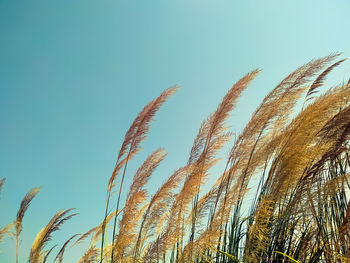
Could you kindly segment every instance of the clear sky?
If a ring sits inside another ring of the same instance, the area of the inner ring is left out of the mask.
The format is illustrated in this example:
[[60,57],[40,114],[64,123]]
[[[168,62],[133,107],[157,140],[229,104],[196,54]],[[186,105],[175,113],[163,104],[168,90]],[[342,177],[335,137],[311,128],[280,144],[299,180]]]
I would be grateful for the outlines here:
[[[252,69],[261,68],[262,72],[245,93],[231,119],[232,130],[239,132],[261,100],[276,84],[293,70],[312,59],[327,55],[333,52],[344,52],[343,57],[350,57],[349,15],[350,0],[287,1],[274,0],[195,0],[151,0],[145,1],[123,0],[34,0],[28,1],[0,0],[0,178],[7,177],[0,199],[0,228],[14,220],[21,201],[27,191],[33,187],[42,186],[42,190],[33,201],[24,218],[19,262],[25,262],[36,234],[58,210],[76,207],[80,214],[65,224],[60,231],[55,233],[50,244],[61,244],[74,233],[83,233],[98,224],[103,218],[106,185],[115,163],[116,156],[126,131],[136,115],[144,105],[166,88],[178,84],[181,88],[161,109],[152,126],[147,141],[143,144],[144,150],[131,164],[126,184],[130,183],[132,172],[148,154],[161,146],[169,153],[150,182],[149,188],[152,193],[172,171],[185,163],[193,141],[202,120],[211,113],[234,82]],[[15,254],[14,240],[6,238],[1,245],[0,263],[14,262]],[[332,74],[336,84],[350,78],[350,63],[346,62]],[[73,262],[80,257],[85,246],[81,245],[66,252],[65,262]]]

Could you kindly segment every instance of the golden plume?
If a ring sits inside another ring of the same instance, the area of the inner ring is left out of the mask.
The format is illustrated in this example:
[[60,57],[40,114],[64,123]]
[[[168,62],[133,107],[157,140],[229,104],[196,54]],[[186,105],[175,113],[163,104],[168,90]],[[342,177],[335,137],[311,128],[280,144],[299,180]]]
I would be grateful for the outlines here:
[[[121,181],[119,189],[118,198],[116,208],[116,212],[119,208],[120,197],[123,185],[126,170],[128,161],[134,156],[136,155],[141,148],[140,147],[141,142],[146,139],[147,134],[150,127],[150,124],[154,117],[156,113],[165,101],[173,94],[177,91],[178,87],[172,87],[164,91],[155,99],[146,105],[143,109],[137,116],[127,132],[126,133],[125,138],[120,149],[116,163],[116,165],[108,184],[107,191],[106,203],[105,218],[106,220],[108,213],[108,209],[112,188],[114,187],[116,178],[120,170],[124,167]],[[105,224],[104,222],[102,232],[101,257],[101,263],[103,260],[102,258],[103,252],[105,229]],[[114,221],[113,230],[113,245],[114,241],[118,213],[116,213]],[[111,259],[113,262],[113,249],[112,251]]]
[[328,67],[320,74],[312,84],[306,94],[305,99],[307,101],[313,98],[311,96],[317,92],[316,89],[321,86],[322,86],[327,75],[336,67],[346,60],[347,59],[344,59],[340,60]]
[[47,242],[51,240],[51,236],[53,232],[59,230],[60,226],[66,221],[70,219],[72,217],[76,215],[77,214],[66,215],[74,209],[68,209],[66,210],[62,210],[56,213],[49,222],[37,235],[32,245],[29,258],[29,263],[39,263],[39,260],[42,249],[45,245]]
[[147,192],[144,188],[144,186],[156,168],[164,158],[165,158],[166,154],[163,149],[158,149],[149,156],[140,167],[136,172],[132,183],[130,187],[124,209],[123,210],[123,216],[120,222],[118,238],[117,238],[114,249],[116,253],[116,257],[120,260],[125,257],[131,253],[130,246],[136,242],[136,229],[138,222],[137,218],[140,216],[140,207],[145,201],[147,196]]
[[16,236],[16,262],[18,263],[18,255],[19,243],[19,239],[22,229],[22,222],[24,215],[30,204],[32,200],[37,194],[40,190],[42,188],[38,187],[40,188],[34,188],[29,191],[25,196],[22,201],[20,205],[20,207],[17,213],[16,222],[15,220]]
[[[160,227],[160,220],[163,216],[167,214],[167,210],[168,210],[173,200],[174,196],[173,192],[179,185],[188,171],[188,165],[175,171],[168,179],[158,190],[153,196],[142,219],[140,228],[139,233],[135,247],[135,257],[138,257],[140,248],[142,248],[143,243],[151,234],[154,229]],[[167,218],[163,218],[164,220]]]
[[178,87],[174,87],[165,90],[155,99],[146,105],[143,109],[137,116],[126,133],[126,134],[118,155],[116,167],[117,168],[113,173],[110,179],[109,184],[109,189],[114,181],[118,173],[122,167],[121,167],[119,163],[123,156],[127,156],[125,160],[123,166],[133,156],[140,150],[140,143],[145,140],[152,121],[156,113],[165,101],[173,94],[177,91]]

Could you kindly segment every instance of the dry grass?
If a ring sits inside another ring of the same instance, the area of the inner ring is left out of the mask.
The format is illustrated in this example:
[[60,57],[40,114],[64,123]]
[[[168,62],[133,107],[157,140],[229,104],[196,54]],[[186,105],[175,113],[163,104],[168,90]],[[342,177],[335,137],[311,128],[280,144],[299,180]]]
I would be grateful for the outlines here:
[[[316,97],[319,87],[323,86],[325,78],[345,60],[334,61],[340,54],[336,54],[311,61],[294,71],[278,84],[263,100],[246,126],[233,143],[222,174],[210,174],[211,169],[218,161],[218,154],[226,144],[233,141],[227,120],[242,93],[259,73],[259,69],[252,71],[237,82],[228,92],[216,110],[202,124],[192,146],[187,163],[172,174],[153,196],[148,196],[146,185],[151,175],[167,154],[161,148],[148,157],[136,172],[122,209],[119,209],[125,176],[131,176],[127,172],[127,164],[140,151],[141,143],[145,140],[153,118],[164,102],[176,91],[177,87],[168,89],[144,107],[128,130],[117,157],[116,165],[107,185],[105,215],[103,222],[79,237],[71,247],[90,237],[90,244],[78,262],[90,263],[125,262],[287,262],[350,262],[350,221],[349,182],[350,84],[341,84]],[[45,263],[54,248],[43,250],[53,234],[66,220],[76,215],[67,210],[58,212],[38,234],[34,241],[29,257],[29,263]],[[0,229],[0,242],[5,235],[15,235],[18,249],[24,214],[39,189],[32,189],[23,199],[15,221]],[[246,198],[251,180],[260,180],[252,202]],[[72,236],[63,244],[54,261],[63,262],[63,254],[77,234]],[[215,176],[217,181],[207,193],[202,193],[202,187],[208,176]],[[116,198],[116,211],[108,211],[115,190],[118,194]],[[111,242],[107,244],[106,234],[109,228],[112,236]],[[304,104],[298,114],[296,106],[300,101]],[[250,210],[244,213],[241,208],[249,206]],[[106,227],[113,220],[113,228]],[[3,178],[0,182],[0,191],[4,183]]]

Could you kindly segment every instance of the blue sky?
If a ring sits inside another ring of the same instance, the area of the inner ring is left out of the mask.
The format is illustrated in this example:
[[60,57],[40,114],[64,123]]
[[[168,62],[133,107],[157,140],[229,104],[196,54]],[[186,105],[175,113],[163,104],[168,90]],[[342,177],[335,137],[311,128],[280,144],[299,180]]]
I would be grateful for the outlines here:
[[[151,180],[149,186],[150,192],[154,191],[171,172],[185,163],[193,140],[202,120],[211,113],[234,82],[252,69],[261,68],[262,72],[245,93],[231,119],[232,131],[239,132],[261,100],[276,84],[293,70],[311,59],[342,51],[344,57],[350,57],[350,38],[348,33],[350,2],[346,0],[292,1],[268,0],[225,1],[191,0],[168,1],[164,0],[136,1],[88,0],[32,1],[0,0],[0,178],[7,177],[0,199],[0,227],[12,221],[26,192],[33,187],[42,186],[42,190],[33,201],[24,218],[20,256],[21,262],[25,262],[36,234],[58,210],[76,207],[80,214],[65,224],[60,231],[55,233],[51,244],[61,244],[71,235],[89,230],[102,220],[106,186],[125,132],[142,107],[166,88],[178,84],[181,88],[161,109],[152,125],[148,139],[143,145],[145,150],[132,162],[126,184],[130,183],[132,173],[147,155],[159,147],[164,147],[168,155]],[[14,240],[7,238],[1,245],[0,262],[14,262]],[[330,83],[337,84],[350,78],[350,65],[347,61],[331,75]],[[84,245],[66,252],[66,262],[74,262],[82,253]]]

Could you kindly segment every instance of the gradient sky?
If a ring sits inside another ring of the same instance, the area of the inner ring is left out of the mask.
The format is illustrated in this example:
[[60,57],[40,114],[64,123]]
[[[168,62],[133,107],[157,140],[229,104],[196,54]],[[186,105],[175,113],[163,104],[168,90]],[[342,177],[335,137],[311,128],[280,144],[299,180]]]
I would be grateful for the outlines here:
[[[106,184],[113,169],[117,154],[125,133],[134,118],[144,105],[170,86],[178,85],[182,88],[163,106],[152,125],[147,141],[143,145],[144,151],[131,163],[126,184],[130,183],[131,174],[147,155],[159,147],[164,147],[169,154],[154,175],[149,184],[150,193],[154,191],[173,171],[185,163],[201,121],[213,111],[232,84],[248,72],[261,67],[262,72],[245,93],[231,119],[232,131],[239,132],[264,96],[281,80],[293,70],[312,59],[336,52],[343,52],[343,57],[350,57],[349,15],[350,1],[260,0],[251,1],[221,0],[152,0],[144,1],[122,0],[34,0],[28,1],[0,0],[0,178],[5,177],[6,181],[0,199],[0,228],[14,220],[21,201],[27,191],[33,187],[41,186],[42,190],[33,201],[24,218],[19,262],[26,262],[30,247],[37,233],[58,210],[76,207],[80,214],[62,226],[62,231],[55,232],[50,245],[61,244],[74,233],[83,233],[98,224],[103,219]],[[14,240],[7,237],[1,245],[0,263],[14,262],[15,254]],[[347,61],[330,75],[334,85],[350,78],[350,65]],[[81,256],[87,244],[66,251],[65,262],[73,262]]]

